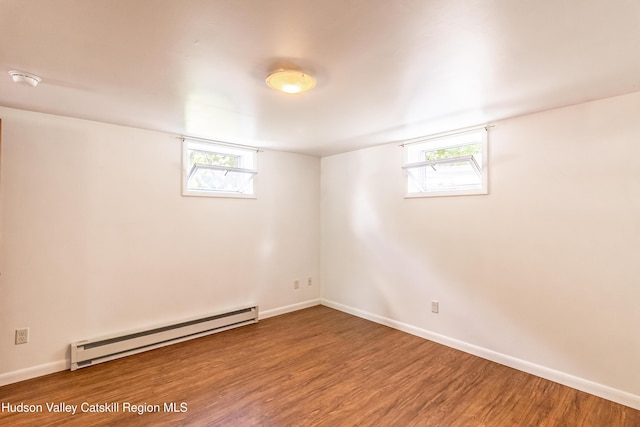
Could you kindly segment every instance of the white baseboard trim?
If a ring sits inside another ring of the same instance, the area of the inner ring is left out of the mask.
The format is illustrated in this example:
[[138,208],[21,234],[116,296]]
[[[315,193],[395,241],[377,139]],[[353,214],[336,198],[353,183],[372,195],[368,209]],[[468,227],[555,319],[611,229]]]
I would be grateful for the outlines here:
[[[6,385],[62,371],[69,369],[69,360],[59,361],[0,374],[0,386]],[[322,304],[319,298],[274,309],[263,311],[258,311],[259,319],[264,319],[314,306]]]
[[0,374],[0,386],[6,385],[26,380],[46,375],[70,369],[68,360],[60,360],[62,361],[53,362],[6,373]]
[[623,391],[533,363],[458,340],[401,322],[329,300],[321,299],[322,305],[396,329],[455,349],[516,369],[587,393],[627,406],[635,409],[640,410],[640,396]]
[[319,298],[286,306],[264,311],[259,311],[258,315],[260,320],[284,314],[319,305],[321,304],[321,300]]

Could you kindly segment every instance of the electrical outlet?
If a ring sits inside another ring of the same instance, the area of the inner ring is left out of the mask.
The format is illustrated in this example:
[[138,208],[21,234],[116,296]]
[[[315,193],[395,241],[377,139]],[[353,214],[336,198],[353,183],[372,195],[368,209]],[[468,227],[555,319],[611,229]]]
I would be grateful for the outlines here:
[[432,300],[431,305],[431,309],[432,313],[439,313],[439,301]]
[[15,334],[15,343],[16,345],[21,344],[25,344],[29,342],[29,328],[23,328],[21,329],[16,329]]
[[299,280],[294,280],[293,285],[294,289],[299,289],[300,285],[299,284]]
[[310,277],[308,277],[307,284],[308,286],[312,286],[312,278]]

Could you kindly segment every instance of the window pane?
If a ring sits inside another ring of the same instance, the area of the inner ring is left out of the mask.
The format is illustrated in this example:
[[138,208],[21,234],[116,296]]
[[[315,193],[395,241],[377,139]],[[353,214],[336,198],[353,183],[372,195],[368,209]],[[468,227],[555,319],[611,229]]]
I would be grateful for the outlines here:
[[203,164],[215,165],[233,167],[240,167],[239,156],[228,155],[211,152],[202,151],[198,150],[189,150],[189,156],[190,166],[196,163]]
[[461,162],[442,164],[432,167],[425,167],[426,173],[426,191],[447,191],[457,189],[481,189],[481,178],[469,161]]
[[474,144],[464,145],[454,147],[442,148],[437,150],[429,151],[425,151],[425,160],[429,161],[432,160],[439,160],[446,159],[468,155],[473,155],[477,158],[481,156],[482,152],[482,144],[478,143]]
[[420,166],[407,169],[410,179],[410,183],[409,192],[426,192],[441,191],[464,190],[477,190],[482,188],[482,179],[475,168],[470,161],[461,161],[459,162]]
[[253,175],[252,173],[238,171],[218,170],[196,167],[188,182],[188,188],[193,190],[206,191],[227,192],[242,193],[248,190],[248,186],[252,183]]

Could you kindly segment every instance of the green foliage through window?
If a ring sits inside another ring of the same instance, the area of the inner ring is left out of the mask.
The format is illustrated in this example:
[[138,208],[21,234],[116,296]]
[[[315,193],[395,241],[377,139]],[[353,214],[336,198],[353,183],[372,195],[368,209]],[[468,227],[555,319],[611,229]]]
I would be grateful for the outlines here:
[[196,150],[189,150],[189,156],[190,164],[202,164],[222,166],[235,167],[240,167],[239,162],[240,156],[236,156]]
[[425,160],[430,161],[448,159],[462,156],[473,155],[477,156],[481,155],[482,151],[482,144],[478,143],[472,144],[443,148],[437,150],[429,151],[425,152]]

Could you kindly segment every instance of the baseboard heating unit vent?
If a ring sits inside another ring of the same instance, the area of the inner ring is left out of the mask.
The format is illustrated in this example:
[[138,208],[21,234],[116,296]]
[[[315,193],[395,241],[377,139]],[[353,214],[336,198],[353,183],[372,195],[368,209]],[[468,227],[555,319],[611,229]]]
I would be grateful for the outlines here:
[[122,335],[105,337],[77,342],[71,344],[71,370],[89,366],[130,355],[230,329],[258,322],[258,307],[254,306],[223,313],[140,331],[132,332]]

